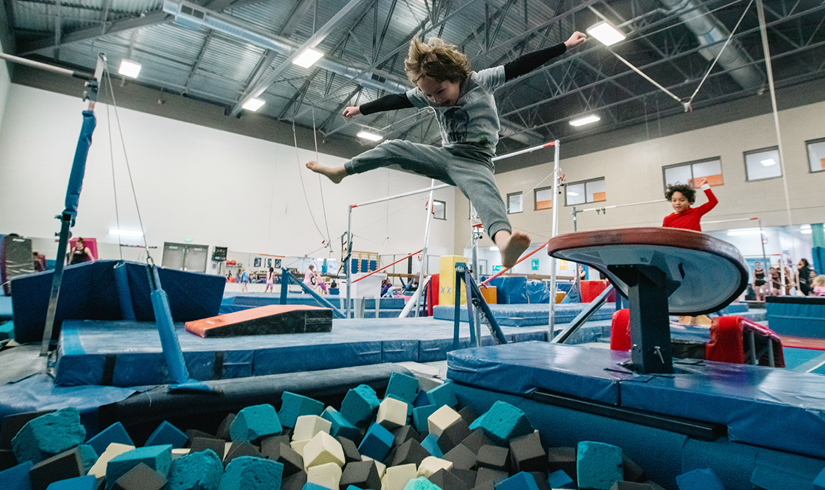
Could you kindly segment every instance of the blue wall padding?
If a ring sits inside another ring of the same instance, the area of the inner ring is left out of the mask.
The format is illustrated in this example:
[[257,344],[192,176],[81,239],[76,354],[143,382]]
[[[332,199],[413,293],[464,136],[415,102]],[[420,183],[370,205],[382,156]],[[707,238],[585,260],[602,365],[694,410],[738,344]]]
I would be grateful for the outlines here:
[[676,480],[679,490],[725,490],[725,487],[712,470],[708,469],[697,469],[678,476]]
[[416,430],[420,434],[424,434],[428,433],[428,419],[439,407],[433,404],[416,407],[413,410],[413,424]]
[[526,291],[528,303],[533,304],[539,303],[544,304],[549,304],[550,293],[548,288],[549,284],[543,281],[530,280],[526,284]]
[[128,275],[126,265],[124,262],[118,262],[114,267],[115,284],[118,296],[122,319],[127,320],[135,321],[136,319],[132,303],[130,287],[129,288]]
[[821,274],[825,271],[825,247],[817,246],[812,248],[813,268]]
[[[13,319],[13,313],[12,298],[7,296],[2,295],[2,290],[0,287],[0,321],[8,321]],[[10,325],[13,329],[13,324],[9,324]]]
[[82,111],[83,120],[74,157],[67,188],[64,213],[71,215],[72,219],[72,226],[74,226],[74,218],[76,217],[86,164],[87,157],[89,149],[92,143],[92,137],[96,124],[96,120],[93,110]]
[[[363,384],[349,390],[342,401],[340,413],[348,420],[357,426],[362,426],[368,423],[377,410],[380,403],[374,389],[367,385]],[[372,458],[380,460],[384,458]]]
[[497,304],[525,304],[528,302],[527,297],[527,281],[526,277],[509,277],[501,276],[490,282],[490,286],[496,287],[497,299]]
[[[549,318],[549,304],[545,304],[489,305],[495,319],[500,326],[524,327],[535,326],[546,326]],[[588,305],[577,303],[555,304],[555,325],[566,324],[574,320]],[[454,321],[455,305],[438,305],[434,307],[433,316],[436,320]],[[615,310],[615,303],[607,303],[602,306],[590,317],[590,321],[610,320]],[[461,307],[460,322],[468,322],[466,305]]]
[[443,458],[443,453],[438,445],[437,441],[438,437],[434,434],[429,434],[421,441],[421,446],[431,454],[429,455],[439,458]]
[[242,456],[233,459],[226,467],[220,486],[220,490],[280,490],[281,486],[284,465],[279,462],[256,457]]
[[806,298],[771,298],[766,303],[767,319],[771,329],[781,335],[825,339],[825,298],[810,297]]
[[551,488],[551,489],[562,488],[573,488],[574,483],[572,479],[567,473],[562,470],[558,470],[553,472],[548,475],[547,481]]
[[[280,304],[280,296],[267,293],[242,293],[225,291],[223,297],[222,302],[222,306],[250,307],[258,307],[276,304]],[[287,304],[294,305],[299,305],[318,306],[317,301],[307,294],[301,293],[289,293],[287,297]],[[380,310],[386,310],[403,309],[405,305],[405,299],[400,298],[380,298]],[[365,298],[365,310],[375,310],[375,298]],[[341,298],[332,299],[333,304],[344,307],[346,302],[341,300]],[[355,300],[354,298],[351,300],[354,305]]]
[[523,471],[517,473],[514,475],[495,485],[495,490],[540,490],[535,479],[532,474]]
[[313,415],[320,416],[324,410],[324,404],[317,400],[287,391],[283,391],[281,398],[282,403],[278,415],[281,426],[289,428],[294,428],[298,417],[308,415]]
[[486,436],[498,445],[505,446],[512,439],[533,432],[534,429],[524,412],[517,407],[507,402],[499,401],[492,405],[492,407],[470,425],[470,429],[482,428]]
[[427,391],[427,396],[430,403],[438,408],[445,405],[455,408],[457,404],[457,400],[453,391],[452,384],[448,381]]
[[27,461],[18,465],[2,471],[0,471],[0,482],[2,482],[4,490],[32,490],[31,483],[29,476],[29,472],[33,466],[32,461]]
[[75,407],[70,407],[35,418],[24,425],[12,440],[12,447],[18,462],[31,461],[35,464],[79,445],[85,441],[86,431],[81,422],[79,411]]
[[397,372],[396,372],[391,375],[386,392],[387,395],[395,395],[400,399],[412,404],[415,400],[418,393],[418,380],[413,376]]
[[814,490],[825,490],[825,469],[823,469],[816,477],[813,482],[813,484]]
[[246,407],[238,412],[230,427],[230,436],[233,442],[238,441],[248,441],[252,442],[267,436],[278,435],[283,431],[275,408],[269,404],[262,404]]
[[[55,318],[54,339],[58,336],[64,319],[116,321],[124,319],[116,285],[114,267],[117,261],[99,261],[80,264],[66,268]],[[218,314],[225,284],[225,277],[158,268],[158,272],[168,299],[174,322],[183,322],[210,317]],[[15,339],[22,343],[41,341],[47,312],[53,271],[13,279],[12,286],[16,293],[12,298],[14,313]],[[137,321],[155,322],[147,274],[144,263],[125,262],[134,313]]]
[[339,412],[332,407],[326,407],[322,413],[321,417],[331,422],[330,434],[332,437],[336,437],[340,436],[354,441],[360,436],[360,430],[350,422]]
[[172,424],[164,420],[152,433],[145,442],[144,446],[171,445],[176,449],[183,448],[188,441],[188,436]]
[[172,461],[168,475],[166,490],[218,490],[224,471],[223,463],[216,453],[210,449],[186,455]]
[[171,465],[171,457],[172,445],[163,445],[161,446],[147,446],[128,451],[117,456],[108,462],[106,472],[107,477],[106,486],[106,490],[111,490],[116,480],[141,463],[145,464],[165,478],[167,477],[169,469]]
[[615,482],[623,479],[622,449],[614,445],[592,441],[581,441],[577,446],[577,461],[576,468],[578,481],[577,486],[582,489],[603,490],[608,490]]
[[135,445],[121,422],[116,422],[86,441],[86,444],[91,446],[99,456],[101,455],[111,443],[118,443],[133,446]]
[[57,481],[50,484],[47,488],[47,490],[97,490],[96,476],[92,475],[84,476]]
[[375,460],[382,461],[389,451],[392,445],[394,438],[393,434],[378,423],[375,423],[370,426],[365,435],[358,448],[360,454],[365,455]]

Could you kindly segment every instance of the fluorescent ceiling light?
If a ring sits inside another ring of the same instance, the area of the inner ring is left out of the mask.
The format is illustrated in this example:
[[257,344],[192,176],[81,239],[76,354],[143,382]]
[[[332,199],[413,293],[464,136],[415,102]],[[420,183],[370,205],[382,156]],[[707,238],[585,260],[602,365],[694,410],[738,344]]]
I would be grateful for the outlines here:
[[810,224],[804,224],[800,226],[801,231],[802,230],[806,229],[810,229],[812,228]]
[[606,20],[604,20],[595,24],[586,30],[587,33],[607,46],[609,46],[625,39],[625,35],[621,32],[610,22]]
[[743,229],[739,230],[732,230],[727,233],[728,236],[743,236],[758,235],[763,232],[758,229]]
[[310,67],[322,57],[323,57],[323,53],[318,51],[311,48],[308,48],[291,62],[300,66],[306,68]]
[[262,107],[265,103],[265,101],[257,98],[253,98],[243,104],[242,108],[248,110],[252,111],[256,111]]
[[764,166],[771,166],[776,164],[776,161],[773,159],[765,159],[767,160],[762,160],[760,163]]
[[139,231],[130,231],[124,230],[110,229],[109,232],[110,235],[128,236],[133,237],[139,237],[143,236],[143,233]]
[[580,126],[591,123],[599,121],[601,119],[595,115],[590,115],[577,119],[571,120],[570,123],[573,126]]
[[131,78],[137,78],[138,75],[141,69],[141,64],[134,62],[129,60],[123,59],[120,64],[118,72],[122,75]]
[[492,246],[491,248],[490,246],[490,251],[499,251],[499,248],[496,246]]
[[379,141],[383,139],[383,136],[373,133],[366,131],[361,131],[357,133],[357,137],[365,139],[372,141]]
[[800,231],[802,235],[803,234],[812,234],[812,229],[808,228],[807,229],[803,229]]
[[569,196],[578,196],[579,194],[575,192],[571,191],[568,191],[567,194]]

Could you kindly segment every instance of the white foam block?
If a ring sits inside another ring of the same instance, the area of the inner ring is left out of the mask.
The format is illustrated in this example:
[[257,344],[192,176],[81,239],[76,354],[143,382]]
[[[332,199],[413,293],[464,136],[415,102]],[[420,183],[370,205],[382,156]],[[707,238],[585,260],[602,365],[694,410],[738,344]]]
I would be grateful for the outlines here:
[[338,489],[340,485],[340,481],[342,474],[342,470],[340,466],[334,463],[320,464],[322,465],[313,466],[307,469],[307,482],[319,485],[331,489]]
[[461,416],[454,410],[448,406],[444,405],[428,417],[428,426],[429,434],[434,434],[436,438],[441,435],[446,428],[461,419]]
[[403,490],[407,483],[411,480],[417,477],[417,472],[416,465],[411,463],[387,468],[385,473],[386,485],[386,490]]
[[293,440],[311,440],[317,433],[322,432],[329,433],[331,428],[331,422],[318,416],[312,415],[305,415],[297,418],[292,437]]
[[291,442],[290,441],[290,445],[293,450],[297,453],[303,457],[303,453],[306,445],[311,441],[308,440],[295,440]]
[[328,463],[334,463],[343,468],[346,461],[343,449],[339,441],[338,441],[330,435],[324,432],[319,432],[304,446],[302,456],[304,460],[304,465],[307,469],[311,467]]
[[97,478],[105,478],[108,462],[117,456],[131,450],[136,448],[133,446],[116,443],[111,443],[97,460],[88,473],[89,475],[93,475]]
[[189,448],[180,448],[176,449],[172,449],[172,460],[174,460],[186,455],[187,455],[191,452]]
[[407,422],[407,415],[408,403],[392,398],[385,398],[380,404],[378,409],[376,422],[391,431],[404,426]]
[[453,463],[449,461],[431,456],[424,459],[419,466],[417,473],[417,477],[423,477],[427,478],[441,469],[448,470],[452,469]]
[[383,480],[386,470],[386,465],[379,461],[373,459],[365,455],[361,455],[362,462],[363,461],[373,461],[375,464],[378,471],[379,477]]

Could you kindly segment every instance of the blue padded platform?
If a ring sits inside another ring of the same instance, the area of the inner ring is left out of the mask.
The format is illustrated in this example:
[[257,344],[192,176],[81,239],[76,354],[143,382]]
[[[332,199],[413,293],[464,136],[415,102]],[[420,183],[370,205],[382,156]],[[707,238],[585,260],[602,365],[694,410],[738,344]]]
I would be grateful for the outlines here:
[[525,396],[537,388],[597,402],[617,404],[622,407],[658,414],[727,425],[729,440],[825,459],[825,376],[757,366],[708,362],[674,363],[675,375],[636,375],[621,368],[618,363],[629,358],[629,353],[556,344],[536,342],[528,344],[493,346],[449,353],[448,358],[448,378],[474,387]]
[[[549,304],[498,304],[489,306],[497,322],[502,326],[524,327],[531,326],[547,325],[549,316]],[[588,306],[587,304],[569,303],[565,304],[557,304],[555,310],[555,324],[561,324],[569,323],[575,319],[578,314]],[[455,305],[439,305],[434,307],[433,318],[440,320],[453,320],[455,313]],[[610,320],[615,310],[615,303],[607,303],[590,317],[591,321]],[[467,322],[467,306],[461,306],[461,322]]]
[[825,338],[825,298],[815,297],[766,297],[767,318],[771,329],[780,335],[813,338]]
[[[129,294],[133,316],[138,321],[154,321],[146,265],[133,262],[125,262],[126,272],[126,282],[117,283],[115,270],[118,261],[97,261],[66,267],[56,313],[54,330],[56,338],[64,319],[120,321],[124,316],[119,292]],[[157,267],[161,283],[169,298],[169,304],[174,321],[182,322],[210,317],[218,314],[226,279],[220,276],[192,273]],[[53,272],[44,272],[12,280],[12,286],[15,292],[12,297],[14,313],[15,339],[21,343],[41,341],[45,322],[51,287]]]
[[[426,362],[444,360],[453,345],[453,323],[424,318],[414,319],[372,320],[359,319],[334,320],[332,333],[272,335],[204,339],[185,332],[182,324],[176,324],[178,335],[191,378],[198,380],[224,379],[404,361]],[[120,386],[134,386],[168,383],[169,379],[163,359],[157,329],[153,323],[127,322],[74,321],[66,320],[61,334],[55,383],[62,385],[98,384]],[[545,328],[505,329],[507,341],[520,342],[546,339]],[[469,347],[469,329],[465,326],[462,330],[461,347]],[[489,333],[484,329],[483,342],[492,343]]]
[[12,298],[7,296],[0,295],[0,322],[12,320],[13,316]]

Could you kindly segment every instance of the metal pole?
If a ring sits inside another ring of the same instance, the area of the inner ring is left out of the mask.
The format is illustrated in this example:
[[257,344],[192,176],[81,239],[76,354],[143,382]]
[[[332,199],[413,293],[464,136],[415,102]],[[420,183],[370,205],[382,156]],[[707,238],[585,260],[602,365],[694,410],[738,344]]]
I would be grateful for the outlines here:
[[351,309],[351,263],[352,241],[352,233],[351,229],[352,217],[352,211],[353,207],[351,206],[348,212],[347,246],[345,259],[346,281],[346,310],[345,317],[349,320]]
[[58,249],[53,276],[47,315],[41,347],[40,356],[45,356],[49,353],[56,312],[66,259],[66,251],[69,238],[69,232],[71,224],[71,216],[66,213],[61,216],[57,216],[62,222],[58,245]]
[[425,229],[425,235],[424,244],[422,250],[422,258],[420,266],[419,281],[419,289],[422,293],[417,295],[415,306],[415,313],[414,317],[419,317],[423,295],[425,269],[427,261],[428,245],[430,231],[431,219],[433,204],[433,190],[435,186],[435,179],[431,179],[431,184],[427,207],[427,211]]
[[[472,240],[471,255],[472,273],[475,280],[479,281],[478,264],[478,243],[481,234],[473,224],[477,219],[477,214],[472,207],[474,215],[471,221],[471,234]],[[471,341],[474,341],[474,347],[481,347],[481,313],[479,308],[472,308],[472,321],[469,326],[474,330],[471,335]],[[470,292],[470,285],[466,283],[467,291],[468,317],[468,321],[471,321],[469,314],[471,310],[473,297]],[[457,287],[461,288],[458,282]]]
[[[770,281],[769,265],[767,262],[767,257],[765,249],[765,242],[761,222],[761,217],[758,222],[759,226],[760,233],[759,233],[763,255],[763,270],[766,274],[766,283],[767,285]],[[770,284],[767,290],[770,291]]]
[[[552,225],[551,238],[557,236],[558,232],[558,222],[559,196],[558,192],[559,188],[560,159],[559,158],[560,143],[557,139],[554,143],[554,166],[553,189],[554,202],[553,205],[553,220]],[[550,291],[549,324],[549,332],[548,341],[554,338],[555,308],[557,287],[556,266],[556,258],[550,255],[551,279]]]

